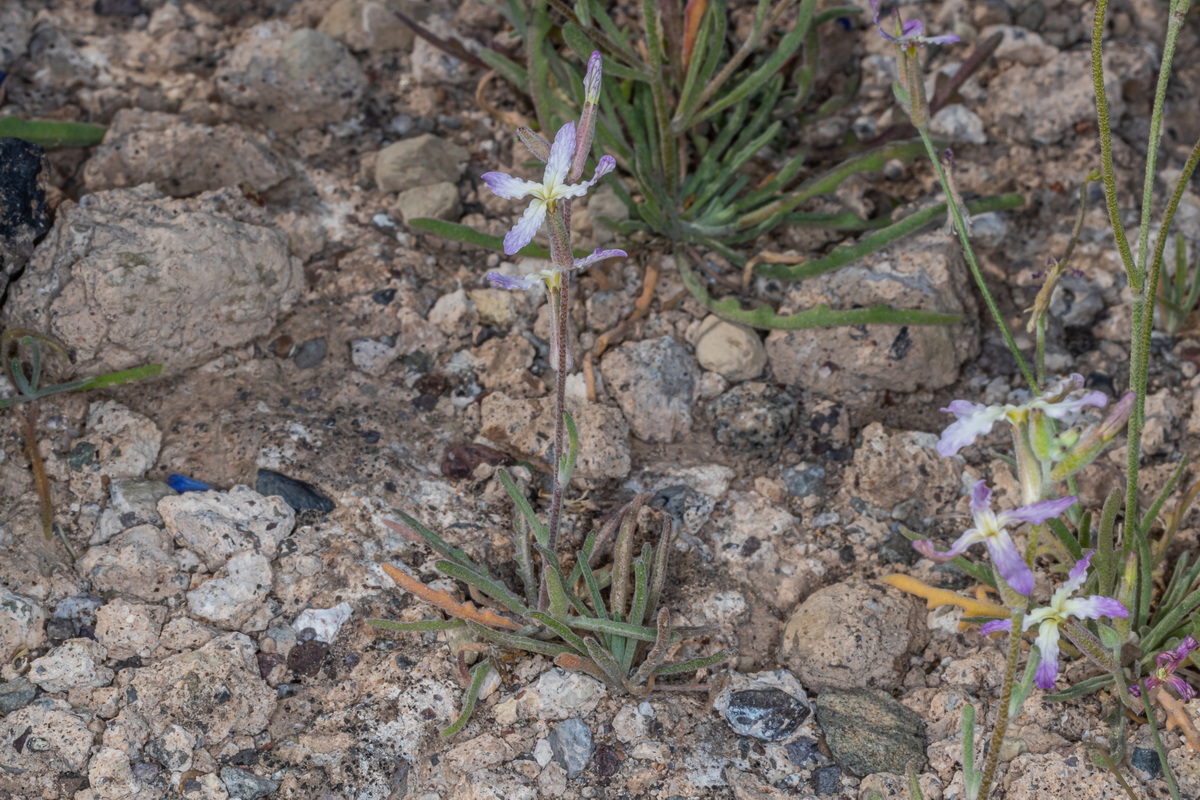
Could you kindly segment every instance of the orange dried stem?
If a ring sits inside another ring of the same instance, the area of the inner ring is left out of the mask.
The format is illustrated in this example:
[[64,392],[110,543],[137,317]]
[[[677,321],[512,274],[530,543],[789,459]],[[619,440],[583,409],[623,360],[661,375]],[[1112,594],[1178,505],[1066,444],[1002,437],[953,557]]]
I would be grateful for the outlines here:
[[1182,702],[1161,689],[1155,692],[1154,698],[1166,713],[1165,725],[1168,730],[1173,729],[1179,730],[1184,737],[1190,752],[1194,753],[1200,750],[1200,734],[1192,722]]
[[451,616],[461,619],[476,622],[483,625],[511,630],[519,630],[522,626],[509,618],[498,615],[487,609],[479,610],[470,602],[460,603],[445,592],[433,589],[389,564],[382,564],[385,573],[402,588],[423,600],[441,609]]
[[901,590],[925,599],[930,610],[943,605],[952,605],[962,608],[967,616],[989,616],[1009,619],[1011,612],[1006,607],[985,600],[966,597],[949,590],[934,588],[911,576],[899,574],[892,574],[881,578],[883,582]]

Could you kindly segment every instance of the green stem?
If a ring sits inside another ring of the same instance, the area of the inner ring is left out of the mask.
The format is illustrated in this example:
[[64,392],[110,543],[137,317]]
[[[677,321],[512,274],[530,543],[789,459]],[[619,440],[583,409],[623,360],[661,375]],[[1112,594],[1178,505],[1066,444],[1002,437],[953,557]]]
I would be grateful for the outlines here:
[[1009,720],[1009,708],[1015,685],[1020,650],[1021,632],[1024,616],[1023,611],[1016,611],[1013,616],[1002,686],[998,717],[990,739],[988,753],[982,775],[978,797],[986,800],[989,796]]
[[[1179,789],[1169,765],[1167,752],[1162,742],[1155,717],[1155,711],[1152,697],[1148,694],[1144,681],[1139,681],[1141,696],[1147,699],[1146,706],[1146,715],[1162,770],[1173,800],[1181,800]],[[1162,691],[1161,688],[1154,691]]]
[[[1160,136],[1166,88],[1176,44],[1190,0],[1173,0],[1152,115],[1139,235],[1139,258],[1130,271],[1130,287],[1133,294],[1133,325],[1130,361],[1130,387],[1135,394],[1135,405],[1128,424],[1127,449],[1126,521],[1132,526],[1122,549],[1125,555],[1132,551],[1134,537],[1142,536],[1144,532],[1137,529],[1138,511],[1138,479],[1140,467],[1140,441],[1145,422],[1145,403],[1154,305],[1161,258],[1156,257],[1147,274],[1150,242],[1149,230],[1155,165]],[[1105,191],[1111,218],[1116,204],[1115,185],[1110,179],[1111,160],[1105,162]],[[1097,38],[1093,43],[1093,71],[1101,70],[1098,93],[1103,91],[1102,67],[1098,67],[1101,41]],[[1160,234],[1162,239],[1175,209],[1171,207]],[[1102,126],[1102,147],[1112,133]],[[1194,170],[1195,160],[1189,158],[1189,163]],[[1111,144],[1109,140],[1109,155],[1111,159]],[[1097,16],[1101,13],[1098,5]]]
[[1025,380],[1032,389],[1036,390],[1038,382],[1016,344],[995,300],[986,283],[977,261],[967,233],[966,222],[958,205],[952,201],[953,193],[935,147],[929,135],[927,127],[921,126],[918,131],[936,171],[941,186],[948,200],[947,204],[962,246],[964,255],[977,285],[993,318],[997,325]]
[[1137,268],[1129,245],[1117,202],[1112,150],[1112,136],[1108,101],[1105,88],[1102,55],[1102,47],[1108,0],[1097,0],[1092,33],[1092,64],[1093,82],[1097,106],[1097,117],[1101,148],[1103,178],[1107,209],[1122,262],[1128,276],[1131,289],[1138,292],[1140,281],[1136,273]]

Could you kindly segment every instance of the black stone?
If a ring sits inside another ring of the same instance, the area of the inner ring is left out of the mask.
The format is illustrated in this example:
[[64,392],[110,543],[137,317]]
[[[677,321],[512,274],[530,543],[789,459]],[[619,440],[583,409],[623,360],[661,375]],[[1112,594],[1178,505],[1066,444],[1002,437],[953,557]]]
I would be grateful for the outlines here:
[[393,302],[396,296],[397,291],[394,287],[377,291],[372,296],[372,300],[378,304],[386,306]]
[[620,759],[617,753],[613,748],[606,745],[601,745],[596,748],[592,758],[593,767],[597,775],[602,778],[610,777],[616,774],[620,768]]
[[841,768],[835,765],[817,768],[813,773],[812,780],[813,787],[818,795],[831,795],[841,792]]
[[293,358],[297,368],[306,369],[314,368],[320,364],[326,356],[328,351],[328,345],[325,337],[317,337],[303,342],[296,350]]
[[766,689],[752,689],[735,692],[730,695],[724,713],[727,720],[736,733],[768,741],[778,741],[795,732],[811,713],[810,708],[796,698],[779,689],[770,688]]
[[1161,763],[1158,752],[1152,748],[1135,747],[1132,753],[1130,760],[1131,765],[1146,774],[1150,780],[1162,776],[1162,770]]
[[239,800],[256,800],[277,791],[279,787],[278,783],[267,778],[259,776],[245,770],[227,766],[220,769],[220,777],[230,797]]
[[51,222],[45,195],[51,168],[41,146],[13,137],[0,137],[0,297],[4,294],[10,279],[15,277],[25,266],[33,253],[36,241],[50,230]]
[[37,687],[25,677],[21,676],[5,683],[0,683],[0,715],[8,715],[28,705],[34,700],[37,694]]
[[124,17],[135,17],[145,12],[139,0],[95,0],[92,11],[99,16]]
[[279,496],[295,511],[313,510],[326,513],[335,509],[335,503],[310,483],[290,477],[276,471],[267,469],[258,469],[255,488],[258,493],[267,496]]
[[770,448],[780,443],[788,433],[794,420],[795,400],[786,393],[768,385],[754,384],[740,384],[710,402],[708,408],[714,424],[713,429],[714,436],[720,444],[751,452]]
[[810,737],[799,737],[798,739],[785,745],[785,750],[792,764],[796,766],[804,766],[805,762],[813,758],[818,754],[818,742],[814,739]]

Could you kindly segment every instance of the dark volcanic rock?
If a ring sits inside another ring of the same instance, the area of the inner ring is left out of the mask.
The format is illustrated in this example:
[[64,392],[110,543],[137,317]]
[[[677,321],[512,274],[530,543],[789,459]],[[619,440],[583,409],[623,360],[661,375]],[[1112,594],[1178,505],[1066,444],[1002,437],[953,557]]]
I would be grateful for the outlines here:
[[51,222],[45,195],[50,167],[41,147],[21,139],[10,137],[0,137],[0,297],[4,293],[10,280],[23,269],[33,253],[35,242],[50,230]]

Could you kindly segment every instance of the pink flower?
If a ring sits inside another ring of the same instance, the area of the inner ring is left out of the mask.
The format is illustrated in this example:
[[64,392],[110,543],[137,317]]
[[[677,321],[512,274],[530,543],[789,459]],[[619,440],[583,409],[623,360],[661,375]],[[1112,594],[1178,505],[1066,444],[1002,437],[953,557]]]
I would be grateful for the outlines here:
[[[1164,684],[1171,685],[1185,703],[1196,696],[1197,691],[1174,672],[1185,662],[1191,652],[1200,647],[1200,643],[1189,634],[1176,649],[1160,652],[1156,659],[1157,667],[1151,676],[1144,681],[1148,690]],[[1129,687],[1130,694],[1140,697],[1141,691],[1139,685]]]
[[952,34],[930,37],[924,36],[924,25],[919,19],[913,19],[902,23],[897,9],[896,14],[896,27],[899,35],[890,34],[880,22],[880,0],[872,0],[872,7],[874,11],[874,21],[882,37],[902,46],[913,48],[927,44],[946,44],[960,42],[959,37]]

